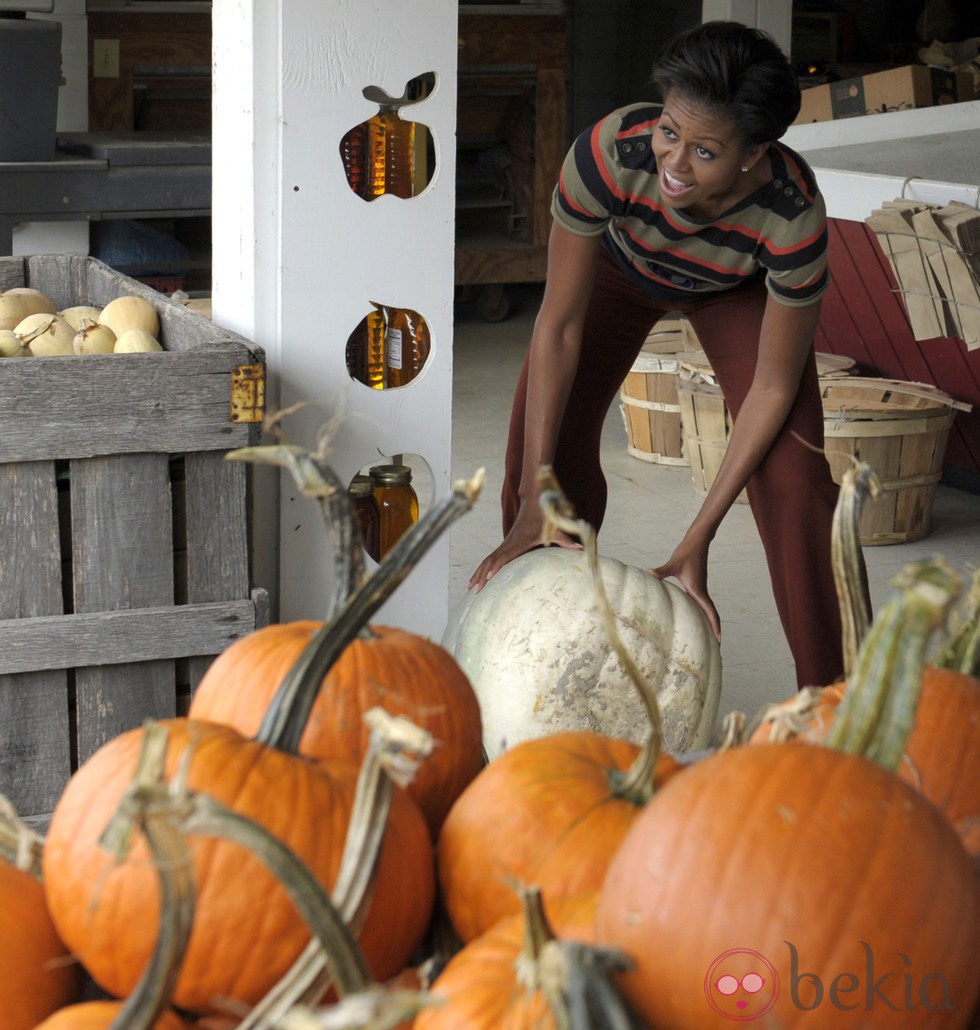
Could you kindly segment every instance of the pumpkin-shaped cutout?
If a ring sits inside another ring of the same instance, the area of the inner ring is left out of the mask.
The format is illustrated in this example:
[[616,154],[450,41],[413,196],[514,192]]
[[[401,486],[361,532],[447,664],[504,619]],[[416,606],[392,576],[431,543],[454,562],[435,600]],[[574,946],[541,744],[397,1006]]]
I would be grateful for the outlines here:
[[434,88],[435,74],[428,71],[409,80],[401,97],[393,97],[380,87],[373,85],[365,86],[361,93],[368,101],[378,104],[378,112],[367,120],[349,129],[341,139],[339,150],[346,178],[351,189],[355,194],[368,201],[386,194],[408,199],[421,192],[431,180],[435,159],[427,126],[404,116],[401,109],[428,97]]

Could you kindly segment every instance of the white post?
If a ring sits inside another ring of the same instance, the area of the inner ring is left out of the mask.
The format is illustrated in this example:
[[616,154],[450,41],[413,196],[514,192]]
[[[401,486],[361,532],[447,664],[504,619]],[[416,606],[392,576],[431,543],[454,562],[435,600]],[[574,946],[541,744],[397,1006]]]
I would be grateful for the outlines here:
[[[457,4],[452,0],[393,0],[370,4],[316,0],[214,0],[214,306],[215,318],[266,348],[272,408],[308,402],[312,406],[285,420],[285,430],[295,442],[311,446],[318,427],[339,410],[345,414],[331,442],[331,464],[345,482],[360,468],[399,454],[420,455],[424,463],[416,471],[423,509],[450,489]],[[402,113],[429,127],[435,143],[435,173],[423,193],[407,200],[387,195],[367,203],[350,191],[338,153],[343,134],[378,110],[361,95],[371,84],[399,97],[407,81],[431,70],[437,78],[432,95]],[[256,583],[276,590],[267,567],[278,543],[278,618],[319,617],[330,593],[331,563],[328,539],[314,502],[298,495],[291,478],[282,476],[278,513],[263,484],[257,484],[255,529]],[[350,379],[344,358],[347,338],[370,309],[371,300],[419,311],[430,327],[432,350],[422,373],[404,388],[376,391]],[[448,538],[443,539],[396,593],[377,619],[440,638],[448,615]]]

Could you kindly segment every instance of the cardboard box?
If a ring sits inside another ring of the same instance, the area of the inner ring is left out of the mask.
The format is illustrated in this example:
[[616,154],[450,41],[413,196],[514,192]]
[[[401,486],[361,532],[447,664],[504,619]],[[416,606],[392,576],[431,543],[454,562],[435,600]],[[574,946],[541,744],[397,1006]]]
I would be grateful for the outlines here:
[[794,124],[799,124],[974,100],[975,90],[972,74],[922,65],[909,65],[813,87],[803,90],[801,111]]

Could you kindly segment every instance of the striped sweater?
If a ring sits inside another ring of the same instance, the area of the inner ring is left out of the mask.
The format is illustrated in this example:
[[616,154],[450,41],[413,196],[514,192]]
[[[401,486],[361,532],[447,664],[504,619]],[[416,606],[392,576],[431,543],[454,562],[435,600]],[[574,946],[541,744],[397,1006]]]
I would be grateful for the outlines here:
[[659,107],[638,103],[615,110],[577,138],[566,157],[551,205],[556,222],[571,233],[587,236],[606,234],[605,243],[619,263],[643,288],[657,298],[685,300],[733,288],[745,282],[763,278],[771,295],[786,305],[801,306],[814,302],[828,286],[826,210],[811,169],[798,154],[778,142],[769,146],[773,180],[713,220],[700,220],[662,200],[651,138],[658,121]]

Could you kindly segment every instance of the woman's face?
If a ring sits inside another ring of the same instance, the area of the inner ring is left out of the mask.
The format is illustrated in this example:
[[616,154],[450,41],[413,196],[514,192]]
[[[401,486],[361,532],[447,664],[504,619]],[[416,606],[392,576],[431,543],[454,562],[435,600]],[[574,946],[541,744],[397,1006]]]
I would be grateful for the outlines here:
[[753,171],[766,145],[748,147],[737,134],[735,121],[672,91],[666,97],[661,117],[653,138],[653,148],[657,161],[663,198],[671,207],[686,210],[696,217],[714,217],[736,200],[752,191],[757,184]]

